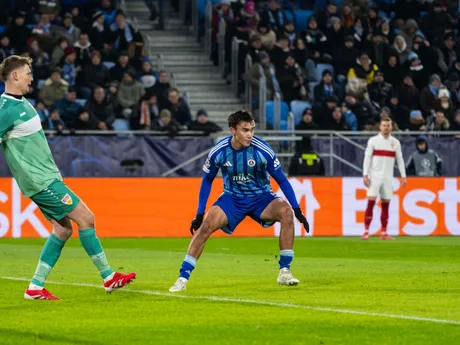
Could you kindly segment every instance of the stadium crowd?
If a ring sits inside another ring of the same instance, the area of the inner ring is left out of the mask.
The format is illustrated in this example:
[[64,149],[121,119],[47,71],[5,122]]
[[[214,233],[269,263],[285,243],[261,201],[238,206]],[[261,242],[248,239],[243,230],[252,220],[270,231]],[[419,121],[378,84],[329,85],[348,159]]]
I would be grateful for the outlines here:
[[[358,0],[328,1],[324,9],[314,11],[316,0],[279,1],[275,0],[246,2],[223,0],[213,7],[213,60],[217,59],[219,21],[223,19],[226,24],[225,43],[226,56],[230,57],[231,43],[234,36],[241,40],[239,52],[240,92],[246,83],[251,86],[254,99],[258,96],[260,75],[265,74],[269,98],[277,92],[292,107],[292,101],[306,101],[297,129],[362,130],[376,130],[380,117],[389,116],[394,120],[394,129],[418,131],[433,131],[460,130],[460,43],[458,13],[458,1],[420,0],[376,1]],[[252,67],[245,71],[245,59],[248,54],[252,60]],[[229,70],[232,61],[226,60]]]
[[[32,58],[34,81],[26,97],[36,107],[44,128],[61,131],[65,129],[85,130],[138,129],[164,130],[174,132],[188,127],[213,131],[214,124],[207,120],[207,111],[199,111],[196,121],[192,122],[189,108],[176,89],[171,88],[167,71],[155,71],[148,55],[143,36],[127,19],[124,12],[114,7],[112,0],[65,1],[53,0],[42,1],[34,0],[1,1],[2,11],[0,18],[0,63],[8,56],[15,54]],[[154,8],[153,1],[145,1],[150,7]],[[4,92],[4,83],[0,84],[0,91]],[[151,20],[156,19],[152,10]]]

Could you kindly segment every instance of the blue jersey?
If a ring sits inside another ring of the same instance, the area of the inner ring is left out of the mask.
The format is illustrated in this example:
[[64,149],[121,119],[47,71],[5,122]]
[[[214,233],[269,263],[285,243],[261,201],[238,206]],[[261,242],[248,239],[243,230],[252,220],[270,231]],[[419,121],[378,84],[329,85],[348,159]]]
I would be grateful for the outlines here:
[[204,172],[213,178],[221,168],[224,181],[224,193],[240,198],[260,196],[265,193],[272,193],[272,189],[270,183],[268,173],[273,176],[281,171],[281,165],[275,153],[268,143],[258,137],[254,136],[249,147],[240,150],[236,150],[232,147],[231,142],[232,137],[230,136],[218,142],[210,152],[203,168]]

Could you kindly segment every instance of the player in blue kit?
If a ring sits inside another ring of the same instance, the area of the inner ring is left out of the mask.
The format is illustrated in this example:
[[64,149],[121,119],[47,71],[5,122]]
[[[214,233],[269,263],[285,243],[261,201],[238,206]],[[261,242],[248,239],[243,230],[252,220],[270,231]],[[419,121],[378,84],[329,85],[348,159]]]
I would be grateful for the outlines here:
[[[238,225],[248,215],[264,227],[268,227],[277,222],[281,222],[281,229],[279,241],[280,249],[280,269],[277,281],[279,285],[299,285],[299,280],[293,277],[290,267],[294,254],[293,248],[294,232],[293,210],[296,217],[303,225],[306,231],[309,232],[309,225],[298,204],[293,189],[282,171],[280,163],[271,147],[264,141],[254,135],[255,124],[253,116],[245,110],[239,110],[229,116],[228,121],[230,129],[232,135],[219,141],[210,152],[203,168],[205,172],[200,189],[198,210],[195,218],[192,222],[190,230],[192,234],[197,231],[189,247],[185,258],[180,269],[180,276],[169,291],[176,292],[185,290],[191,273],[195,267],[197,259],[201,256],[206,242],[213,232],[220,229],[231,235]],[[219,169],[221,169],[224,182],[224,192],[210,209],[204,218],[207,201],[211,190],[212,183]],[[275,179],[292,207],[285,201],[274,194],[272,190],[267,172]]]

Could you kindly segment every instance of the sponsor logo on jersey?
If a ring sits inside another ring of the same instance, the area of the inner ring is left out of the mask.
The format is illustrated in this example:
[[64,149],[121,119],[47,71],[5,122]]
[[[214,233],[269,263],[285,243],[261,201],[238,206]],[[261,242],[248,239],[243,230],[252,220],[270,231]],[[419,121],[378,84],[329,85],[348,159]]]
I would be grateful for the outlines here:
[[255,166],[255,160],[253,159],[249,159],[248,162],[248,166],[253,167]]
[[252,175],[250,174],[240,174],[233,176],[232,180],[235,182],[246,182],[252,179]]
[[72,205],[73,203],[73,201],[70,195],[69,194],[65,194],[65,195],[61,200],[61,202],[67,205]]

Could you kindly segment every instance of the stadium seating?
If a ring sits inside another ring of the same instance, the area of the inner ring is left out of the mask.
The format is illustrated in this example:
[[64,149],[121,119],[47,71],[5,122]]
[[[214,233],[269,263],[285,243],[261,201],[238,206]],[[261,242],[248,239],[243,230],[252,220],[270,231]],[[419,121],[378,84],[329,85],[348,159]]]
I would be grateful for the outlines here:
[[302,118],[302,114],[303,112],[306,108],[310,108],[312,107],[311,103],[304,101],[293,101],[290,103],[291,111],[294,116],[294,121],[296,125],[301,122]]
[[[281,106],[280,123],[280,129],[283,130],[287,130],[288,128],[289,105],[285,102],[280,102]],[[267,124],[268,124],[273,127],[274,127],[275,114],[274,113],[274,103],[276,102],[271,101],[267,101],[266,104],[266,118]]]

